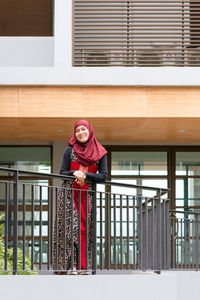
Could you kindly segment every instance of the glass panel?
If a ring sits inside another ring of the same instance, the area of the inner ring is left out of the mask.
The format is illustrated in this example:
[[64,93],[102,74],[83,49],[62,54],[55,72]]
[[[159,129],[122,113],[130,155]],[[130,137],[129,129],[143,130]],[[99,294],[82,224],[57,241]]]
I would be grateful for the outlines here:
[[[132,188],[120,187],[116,186],[112,186],[111,189],[111,193],[127,195],[136,195],[136,189]],[[134,185],[138,183],[135,182],[137,182],[136,179],[131,179],[126,178],[122,179],[111,179],[112,182],[115,182],[125,184],[130,184]]]
[[151,152],[142,151],[138,152],[112,152],[112,156],[111,175],[163,175],[167,175],[167,152]]
[[[113,179],[110,181],[114,182],[131,184],[136,185],[141,185],[158,188],[167,188],[168,184],[168,183],[167,179],[157,179],[151,178],[153,179],[147,179],[138,178],[134,179]],[[112,187],[111,190],[112,193],[116,193],[128,195],[134,195],[148,197],[152,197],[156,195],[156,190],[154,191],[149,190],[145,190],[138,188],[139,189],[130,188],[116,187]],[[167,198],[167,194],[166,193],[163,197],[163,198]]]
[[[34,246],[33,257],[34,263],[39,263],[40,255],[40,246],[39,241],[35,240],[34,242]],[[43,240],[42,243],[42,263],[47,263],[48,251],[48,241]],[[27,240],[25,244],[25,255],[31,259],[31,247],[32,243],[31,240]],[[18,241],[18,247],[22,249],[23,249],[23,243],[22,241]]]
[[18,169],[28,171],[47,173],[51,173],[51,148],[49,147],[0,147],[0,166],[10,168]]
[[[114,247],[114,241],[115,240],[111,239],[111,265],[114,264],[114,255],[116,255],[116,264],[119,266],[121,262],[121,251],[120,240],[118,237],[116,240],[116,247]],[[133,249],[133,239],[130,238],[129,241],[129,263],[130,265],[133,264],[134,258],[133,258],[135,254],[135,263],[138,264],[138,240],[137,238],[135,242],[135,246]],[[125,238],[123,238],[122,243],[122,249],[123,249],[122,253],[123,257],[122,258],[122,262],[123,264],[127,264],[128,263],[127,258],[127,251],[128,249],[127,244],[127,239]]]
[[176,175],[180,175],[191,176],[200,175],[200,152],[176,152]]
[[[32,180],[30,181],[24,181],[25,185],[25,194],[26,204],[31,204],[32,194],[32,188],[33,186],[34,196],[34,205],[39,204],[40,202],[40,186],[42,186],[42,205],[47,204],[48,200],[48,180]],[[0,204],[4,204],[5,202],[6,192],[5,183],[0,182]],[[18,198],[19,204],[23,204],[23,185],[20,183],[18,186]],[[9,186],[9,204],[13,204],[13,196],[14,184],[10,183]]]
[[200,206],[200,178],[186,178],[182,179],[177,179],[176,182],[176,206]]
[[[31,236],[32,216],[31,212],[30,211],[26,211],[25,216],[25,235],[27,236]],[[42,237],[47,236],[48,232],[48,213],[47,211],[43,211],[42,214]],[[34,211],[34,236],[39,236],[40,224],[40,215],[39,211]],[[23,214],[20,210],[20,212],[18,212],[18,235],[21,236],[23,235]],[[13,233],[13,213],[12,211],[8,213],[8,221],[9,219],[8,229],[9,235],[12,235]],[[4,211],[0,211],[0,216],[2,213],[5,217],[5,213]],[[2,223],[6,223],[4,217]]]
[[[151,178],[153,179],[142,179],[142,185],[151,187],[162,188],[168,188],[168,183],[167,179],[155,179]],[[142,192],[142,196],[147,197],[152,197],[156,195],[156,191],[144,190]],[[161,197],[163,198],[167,198],[168,196],[167,192],[166,194]]]

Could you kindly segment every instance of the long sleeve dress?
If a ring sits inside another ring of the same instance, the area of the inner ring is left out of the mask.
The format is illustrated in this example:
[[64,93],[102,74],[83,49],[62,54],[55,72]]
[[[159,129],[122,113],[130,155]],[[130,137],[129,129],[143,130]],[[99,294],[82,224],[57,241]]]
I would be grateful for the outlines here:
[[[88,262],[91,258],[92,236],[92,185],[85,183],[83,185],[79,185],[75,180],[65,180],[58,194],[58,201],[57,220],[55,220],[54,228],[53,249],[53,269],[59,271],[71,269],[71,242],[73,237],[74,247],[74,256],[73,261],[78,269],[78,243],[79,239],[78,232],[78,219],[79,211],[78,206],[79,190],[81,190],[81,233],[80,241],[81,243],[81,249],[79,249],[81,258],[81,269],[84,270],[90,268],[86,263],[86,195],[88,195]],[[64,153],[60,174],[64,175],[73,176],[73,174],[76,170],[80,170],[84,172],[87,179],[91,180],[97,183],[100,183],[105,181],[107,177],[107,156],[105,155],[98,161],[90,166],[86,167],[80,164],[77,160],[76,154],[72,147],[68,147]],[[71,212],[73,208],[73,236],[71,232]],[[88,190],[88,193],[84,192]],[[65,216],[65,222],[64,219],[64,214]],[[64,245],[66,241],[66,246]]]

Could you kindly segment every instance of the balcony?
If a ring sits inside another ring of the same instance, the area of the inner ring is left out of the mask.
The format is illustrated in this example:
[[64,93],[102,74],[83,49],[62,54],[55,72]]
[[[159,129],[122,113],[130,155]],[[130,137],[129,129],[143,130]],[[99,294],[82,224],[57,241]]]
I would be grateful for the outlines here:
[[[60,259],[58,229],[60,220],[59,201],[59,193],[77,194],[79,210],[85,196],[86,205],[90,196],[92,200],[92,228],[90,237],[88,224],[89,214],[87,209],[85,214],[86,222],[85,249],[86,269],[92,274],[107,274],[115,272],[119,274],[148,271],[159,273],[164,270],[199,270],[199,263],[200,217],[198,212],[169,211],[169,200],[167,196],[167,189],[110,182],[106,182],[96,186],[93,182],[91,190],[82,190],[57,186],[52,183],[47,184],[48,180],[57,179],[68,181],[75,179],[73,177],[0,168],[1,174],[0,188],[1,192],[1,223],[4,228],[4,262],[0,269],[3,274],[20,274],[34,272],[41,274],[52,274],[55,270],[60,274],[67,271],[65,256]],[[77,267],[78,272],[82,270],[81,263],[83,256],[81,249],[82,238],[78,240]],[[78,236],[81,236],[81,216],[78,215],[77,223]],[[70,252],[75,253],[74,237],[71,233]],[[66,202],[63,203],[62,218],[66,219]],[[36,184],[34,177],[43,179],[45,183]],[[73,269],[75,261],[71,259],[69,268]],[[54,267],[52,270],[52,255],[54,249]],[[64,238],[68,229],[63,225]],[[63,239],[63,246],[66,251],[66,238]],[[74,227],[72,218],[69,229]],[[145,196],[146,191],[150,192],[151,196]],[[72,205],[71,216],[75,209]],[[30,266],[27,270],[27,261]],[[54,235],[54,248],[53,246],[53,234]],[[91,250],[91,256],[87,253]]]

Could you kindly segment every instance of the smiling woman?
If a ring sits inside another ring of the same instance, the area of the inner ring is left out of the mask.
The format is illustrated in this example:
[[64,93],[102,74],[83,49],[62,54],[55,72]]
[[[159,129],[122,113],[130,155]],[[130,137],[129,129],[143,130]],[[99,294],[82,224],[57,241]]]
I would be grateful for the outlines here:
[[[101,144],[96,139],[92,126],[88,121],[80,120],[74,124],[74,134],[68,144],[69,147],[65,150],[61,167],[60,174],[65,175],[74,176],[75,180],[65,181],[63,183],[58,196],[58,220],[55,224],[54,230],[53,267],[55,274],[64,274],[77,275],[78,263],[78,252],[80,253],[81,259],[81,270],[79,270],[79,274],[89,274],[88,270],[90,267],[86,261],[90,261],[92,240],[92,192],[91,194],[92,184],[85,183],[85,178],[97,182],[104,182],[107,177],[107,152]],[[86,203],[88,203],[88,259],[86,259],[86,218],[85,213],[87,208]],[[71,254],[71,239],[72,235],[71,230],[71,223],[73,224],[74,257]],[[81,247],[78,247],[79,242],[78,229],[78,216],[81,220],[81,224],[80,241]],[[64,271],[69,270],[73,260],[74,264],[74,269],[66,273]],[[72,202],[73,204],[73,221],[71,222],[71,214]],[[81,206],[79,211],[79,193],[81,193]],[[64,211],[66,211],[66,216],[64,219]],[[66,237],[65,232],[64,228],[66,228]],[[88,190],[88,194],[84,192]]]

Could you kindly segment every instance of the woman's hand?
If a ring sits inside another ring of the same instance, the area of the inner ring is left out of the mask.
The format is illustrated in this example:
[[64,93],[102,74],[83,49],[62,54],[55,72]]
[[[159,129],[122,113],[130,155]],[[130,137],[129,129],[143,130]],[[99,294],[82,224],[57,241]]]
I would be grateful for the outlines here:
[[86,175],[81,171],[76,171],[72,174],[76,177],[76,182],[79,183],[77,184],[84,183],[84,181],[86,177]]

